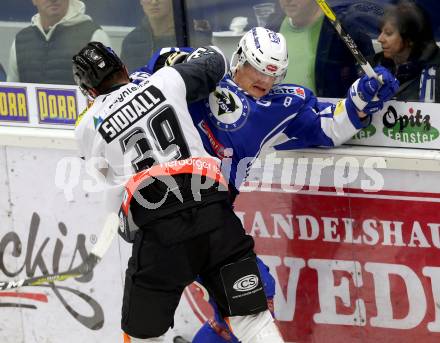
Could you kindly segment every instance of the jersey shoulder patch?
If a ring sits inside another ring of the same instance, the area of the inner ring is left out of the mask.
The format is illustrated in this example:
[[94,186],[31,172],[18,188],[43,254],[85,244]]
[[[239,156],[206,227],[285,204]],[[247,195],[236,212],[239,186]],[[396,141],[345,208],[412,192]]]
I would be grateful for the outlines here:
[[237,88],[227,83],[223,83],[215,89],[210,95],[206,103],[208,110],[208,116],[212,123],[222,130],[229,131],[237,130],[244,125],[248,118],[250,110],[249,102],[245,94]]

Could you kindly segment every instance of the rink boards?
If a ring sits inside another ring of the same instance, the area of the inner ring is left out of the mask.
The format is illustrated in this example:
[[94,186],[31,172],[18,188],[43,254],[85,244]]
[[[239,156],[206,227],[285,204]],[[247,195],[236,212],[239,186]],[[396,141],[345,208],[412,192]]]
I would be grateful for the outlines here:
[[[356,148],[346,148],[329,151],[312,150],[282,155],[267,155],[256,165],[254,181],[248,184],[238,199],[236,209],[248,232],[255,238],[257,251],[270,268],[277,281],[275,312],[286,342],[324,342],[330,339],[354,342],[377,342],[386,337],[386,342],[412,342],[415,338],[427,342],[437,342],[440,337],[440,313],[436,305],[440,299],[440,189],[438,183],[439,158],[436,152],[420,151],[414,155],[408,150],[404,157],[389,155],[384,162],[376,156],[385,152]],[[0,279],[16,279],[64,269],[80,263],[96,241],[102,216],[100,195],[83,186],[94,180],[82,169],[59,169],[61,161],[75,156],[75,151],[59,149],[57,138],[52,140],[58,149],[31,148],[22,138],[17,144],[0,148],[0,224]],[[68,342],[120,342],[119,322],[124,270],[130,251],[129,245],[118,238],[91,276],[67,281],[48,286],[23,288],[17,292],[0,292],[0,340],[5,343]],[[211,314],[197,287],[191,286],[186,290],[177,314],[175,331],[168,334],[168,343],[175,333],[190,338],[202,321]],[[28,138],[35,147],[43,138]],[[72,143],[70,135],[63,140],[66,146]],[[69,193],[61,186],[69,183]]]
[[[440,123],[435,104],[391,103],[374,120],[371,126],[362,131],[350,142],[357,145],[328,150],[312,149],[275,155],[266,151],[255,164],[250,180],[237,200],[236,211],[248,232],[255,238],[256,250],[269,267],[277,282],[275,312],[281,330],[287,342],[325,342],[332,341],[363,342],[437,342],[440,338],[440,255],[440,187],[438,180],[440,161],[438,130]],[[13,84],[2,84],[0,98],[0,281],[22,278],[65,269],[80,263],[96,242],[102,220],[102,195],[95,191],[95,180],[87,173],[84,163],[76,158],[72,129],[77,116],[88,103],[75,87]],[[74,342],[121,342],[120,313],[124,273],[131,246],[117,238],[92,275],[59,283],[0,293],[0,339],[1,343]],[[177,334],[190,338],[204,320],[210,316],[210,309],[198,288],[193,285],[186,289],[176,316],[174,331],[167,334],[167,343]],[[368,147],[383,144],[401,149]],[[433,150],[408,149],[422,146]]]

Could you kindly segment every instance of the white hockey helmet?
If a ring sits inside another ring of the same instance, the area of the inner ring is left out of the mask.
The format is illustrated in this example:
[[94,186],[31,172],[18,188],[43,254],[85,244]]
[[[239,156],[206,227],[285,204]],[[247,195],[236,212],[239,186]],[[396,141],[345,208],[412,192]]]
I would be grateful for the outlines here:
[[236,51],[232,55],[230,67],[232,74],[247,61],[256,69],[264,74],[276,77],[274,83],[281,83],[286,76],[288,65],[288,56],[286,40],[283,35],[262,27],[254,27],[241,38]]

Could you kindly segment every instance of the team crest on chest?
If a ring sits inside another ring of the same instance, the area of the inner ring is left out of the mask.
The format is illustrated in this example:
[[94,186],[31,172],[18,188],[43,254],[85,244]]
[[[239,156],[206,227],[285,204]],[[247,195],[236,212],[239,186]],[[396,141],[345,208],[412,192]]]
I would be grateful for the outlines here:
[[223,85],[222,87],[217,87],[215,91],[210,94],[209,99],[206,105],[209,109],[209,119],[219,128],[226,131],[232,131],[241,127],[247,120],[249,113],[249,104],[245,96],[241,94],[235,89],[227,85]]

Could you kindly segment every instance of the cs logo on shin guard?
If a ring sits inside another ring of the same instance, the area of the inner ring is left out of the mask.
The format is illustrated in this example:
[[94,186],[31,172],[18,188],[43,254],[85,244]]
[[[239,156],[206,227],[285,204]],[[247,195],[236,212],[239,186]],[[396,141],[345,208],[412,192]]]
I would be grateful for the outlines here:
[[241,292],[246,292],[251,290],[257,287],[258,285],[258,276],[253,274],[252,274],[241,278],[234,283],[233,286],[234,290]]

